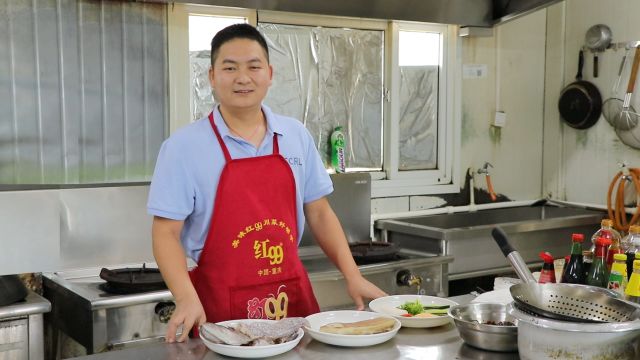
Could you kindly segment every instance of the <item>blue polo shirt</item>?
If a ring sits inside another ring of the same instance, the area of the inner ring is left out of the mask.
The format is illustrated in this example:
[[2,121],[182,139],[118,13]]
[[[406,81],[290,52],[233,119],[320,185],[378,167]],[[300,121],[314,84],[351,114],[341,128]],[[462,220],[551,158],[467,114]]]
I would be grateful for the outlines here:
[[[187,255],[197,262],[203,248],[212,215],[218,181],[225,162],[224,156],[207,117],[206,117],[178,130],[163,143],[159,152],[150,188],[147,209],[149,214],[169,219],[185,221],[181,236],[181,241]],[[214,121],[233,159],[267,155],[273,153],[273,134],[277,133],[280,152],[290,165],[296,182],[296,201],[299,242],[303,233],[305,218],[302,205],[317,200],[331,193],[334,189],[331,180],[324,166],[310,134],[300,121],[273,113],[266,105],[261,107],[266,116],[267,130],[260,147],[256,149],[253,145],[241,138],[231,134],[216,106],[214,113]]]

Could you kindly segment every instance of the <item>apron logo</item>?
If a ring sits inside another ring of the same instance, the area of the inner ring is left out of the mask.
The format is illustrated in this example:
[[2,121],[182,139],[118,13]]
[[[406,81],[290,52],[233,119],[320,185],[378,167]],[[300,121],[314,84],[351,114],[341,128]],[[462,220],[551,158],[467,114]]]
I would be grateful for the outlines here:
[[287,317],[288,303],[288,296],[282,289],[286,287],[285,285],[281,285],[278,289],[277,296],[271,294],[267,297],[260,300],[256,297],[255,297],[247,302],[247,319],[266,319],[279,320]]
[[253,248],[254,248],[254,254],[256,259],[269,259],[269,265],[280,264],[283,262],[284,254],[282,243],[278,245],[268,245],[271,240],[267,239],[262,241],[255,240]]

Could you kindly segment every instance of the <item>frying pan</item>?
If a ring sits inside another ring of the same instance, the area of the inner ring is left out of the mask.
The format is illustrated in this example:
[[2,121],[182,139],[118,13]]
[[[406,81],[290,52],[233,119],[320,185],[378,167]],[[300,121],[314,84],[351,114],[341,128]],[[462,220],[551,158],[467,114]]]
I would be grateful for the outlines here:
[[384,242],[357,242],[349,245],[353,257],[357,264],[364,264],[385,261],[395,259],[396,255],[399,250],[396,243]]
[[558,108],[561,116],[568,126],[578,129],[586,129],[594,125],[600,117],[602,109],[602,97],[597,87],[590,82],[582,80],[582,70],[584,63],[584,55],[582,50],[579,51],[578,71],[576,77],[576,81],[568,85],[562,90],[558,104]]
[[628,302],[618,299],[616,293],[606,289],[585,285],[552,283],[538,284],[533,277],[521,256],[509,243],[506,235],[502,229],[497,227],[492,230],[492,236],[505,256],[509,260],[519,276],[524,282],[520,284],[513,285],[510,289],[516,307],[524,312],[552,319],[577,322],[608,323],[618,323],[640,319],[640,307]]

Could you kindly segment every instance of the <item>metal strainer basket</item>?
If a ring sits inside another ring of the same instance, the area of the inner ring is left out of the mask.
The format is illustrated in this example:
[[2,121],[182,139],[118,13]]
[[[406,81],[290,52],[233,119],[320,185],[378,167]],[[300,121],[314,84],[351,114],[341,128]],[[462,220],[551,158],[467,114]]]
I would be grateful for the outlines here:
[[640,308],[631,303],[616,298],[606,292],[589,286],[569,284],[552,284],[522,283],[511,286],[510,291],[517,308],[533,315],[538,315],[557,320],[587,322],[622,322],[640,319]]
[[524,283],[513,285],[510,289],[516,307],[522,311],[535,315],[558,320],[582,322],[615,323],[625,322],[640,319],[640,306],[617,298],[617,293],[606,289],[583,285],[554,283],[538,284],[533,277],[526,264],[520,255],[509,243],[505,234],[502,229],[496,227],[492,231],[492,235],[504,254],[511,263],[518,276],[522,279]]

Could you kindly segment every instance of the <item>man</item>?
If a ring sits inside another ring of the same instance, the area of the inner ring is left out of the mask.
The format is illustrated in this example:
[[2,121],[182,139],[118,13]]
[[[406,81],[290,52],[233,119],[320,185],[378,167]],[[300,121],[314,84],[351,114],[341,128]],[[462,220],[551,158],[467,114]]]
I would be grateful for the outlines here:
[[[334,190],[309,133],[299,121],[274,114],[262,102],[272,81],[272,68],[269,63],[267,42],[256,29],[246,24],[236,24],[222,30],[212,39],[210,82],[219,104],[209,116],[179,130],[162,144],[150,189],[148,210],[154,217],[152,232],[154,255],[164,278],[176,301],[176,308],[168,325],[166,340],[175,342],[177,329],[182,325],[183,331],[177,341],[184,341],[190,329],[207,321],[212,322],[241,318],[259,318],[278,319],[289,316],[305,316],[319,311],[308,277],[297,255],[297,246],[306,220],[321,248],[345,276],[348,292],[359,310],[364,308],[363,298],[383,297],[385,293],[363,278],[353,260],[343,231],[325,196]],[[188,273],[185,252],[199,265]]]

